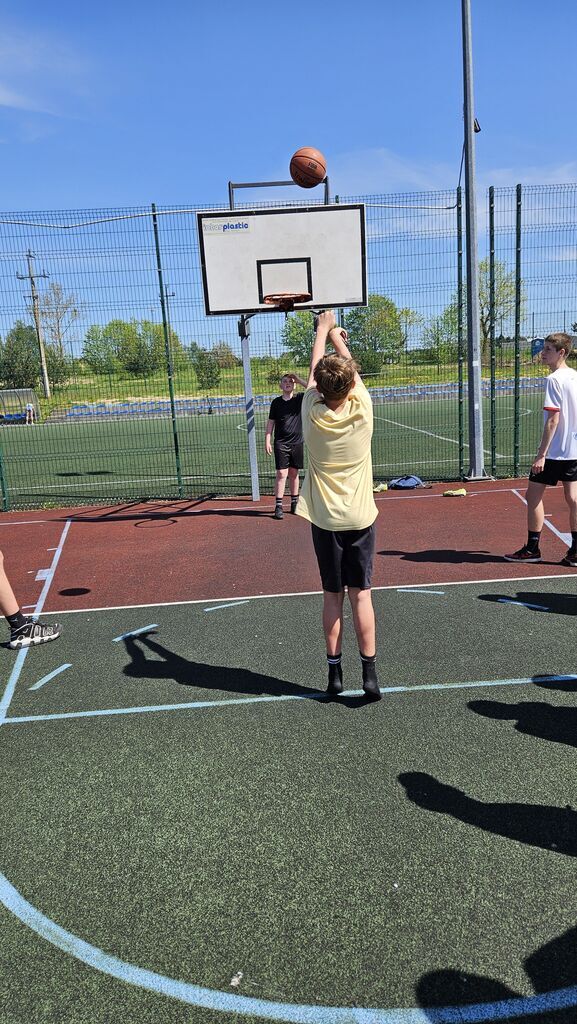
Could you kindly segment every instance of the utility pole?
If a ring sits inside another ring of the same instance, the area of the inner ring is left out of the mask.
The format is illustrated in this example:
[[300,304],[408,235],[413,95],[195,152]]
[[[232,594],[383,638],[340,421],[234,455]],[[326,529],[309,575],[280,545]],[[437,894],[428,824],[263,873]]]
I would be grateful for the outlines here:
[[467,295],[468,363],[469,461],[467,479],[474,480],[484,477],[483,425],[479,299],[479,280],[477,235],[475,168],[475,149],[474,134],[480,129],[474,115],[472,43],[470,0],[461,0],[462,12],[462,46],[463,68],[464,110],[465,189],[466,235],[466,291]]
[[36,287],[36,278],[48,278],[49,274],[43,272],[35,274],[33,261],[34,257],[29,249],[27,253],[28,274],[21,274],[17,273],[16,277],[21,280],[30,280],[31,290],[32,309],[39,349],[42,382],[45,397],[50,398],[51,394],[46,361],[44,336],[39,307],[38,293]]

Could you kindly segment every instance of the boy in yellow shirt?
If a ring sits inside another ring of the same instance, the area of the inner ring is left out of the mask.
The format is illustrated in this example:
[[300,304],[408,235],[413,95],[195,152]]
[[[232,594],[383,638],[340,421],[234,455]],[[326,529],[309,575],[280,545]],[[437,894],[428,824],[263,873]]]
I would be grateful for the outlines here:
[[[376,669],[376,634],[371,592],[371,581],[375,547],[375,522],[378,512],[374,501],[371,450],[373,426],[372,402],[346,344],[346,332],[338,328],[333,311],[324,311],[319,317],[311,357],[309,378],[301,409],[304,440],[308,454],[308,465],[296,513],[309,520],[323,587],[323,623],[328,663],[328,693],[334,695],[343,692],[341,657],[344,591],[347,587],[362,664],[363,688],[368,699],[377,700],[381,697]],[[325,355],[327,340],[334,346],[335,354]]]

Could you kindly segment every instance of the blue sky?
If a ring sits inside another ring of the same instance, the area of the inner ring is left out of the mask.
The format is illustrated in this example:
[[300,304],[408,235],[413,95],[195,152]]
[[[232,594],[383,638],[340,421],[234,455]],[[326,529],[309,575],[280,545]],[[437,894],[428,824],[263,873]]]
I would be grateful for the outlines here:
[[[318,3],[264,4],[260,0],[154,3],[147,0],[83,5],[65,0],[51,4],[5,0],[0,15],[0,135],[2,162],[1,208],[5,211],[192,203],[227,204],[227,182],[286,178],[290,154],[301,145],[315,145],[327,155],[332,192],[349,195],[451,188],[457,184],[462,140],[462,80],[459,0],[394,0]],[[476,112],[483,131],[477,138],[478,186],[577,182],[574,49],[577,36],[576,0],[472,0]]]

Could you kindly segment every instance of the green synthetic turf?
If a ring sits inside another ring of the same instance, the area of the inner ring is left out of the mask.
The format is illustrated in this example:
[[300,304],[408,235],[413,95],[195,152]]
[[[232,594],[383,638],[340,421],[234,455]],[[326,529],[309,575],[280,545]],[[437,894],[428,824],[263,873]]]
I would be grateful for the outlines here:
[[[3,768],[0,828],[5,838],[1,868],[29,901],[68,930],[130,963],[228,992],[232,975],[243,970],[241,994],[302,1004],[393,1007],[418,1005],[420,992],[448,1003],[455,990],[472,1002],[577,983],[577,968],[566,948],[545,960],[551,975],[535,977],[526,966],[574,926],[574,858],[565,851],[573,839],[568,805],[575,806],[576,689],[572,684],[391,693],[370,707],[356,697],[329,704],[322,699],[227,706],[224,701],[259,695],[323,690],[325,669],[320,633],[319,597],[259,600],[209,613],[200,605],[67,615],[62,640],[29,653],[8,716],[217,700],[222,707],[4,725],[0,732]],[[448,586],[441,595],[376,591],[382,684],[411,686],[574,672],[571,638],[577,606],[572,579]],[[96,1024],[237,1021],[133,990],[69,959],[2,912],[4,1024]],[[501,804],[494,829],[410,800],[400,778],[405,773],[425,773],[430,786],[452,787],[474,811]],[[348,613],[343,657],[346,685],[359,686],[358,658]],[[155,621],[156,634],[115,644],[112,638]],[[28,687],[64,661],[73,666],[35,692]],[[546,607],[546,612],[498,603],[501,595]]]
[[[0,441],[9,500],[12,506],[49,502],[74,504],[102,498],[179,497],[172,422],[165,418],[43,423],[34,427],[14,426],[2,428]],[[375,404],[373,456],[375,478],[384,480],[407,473],[415,473],[425,480],[457,479],[459,475],[459,451],[458,404],[455,399]],[[246,422],[241,413],[223,415],[178,417],[178,438],[184,497],[211,494],[245,494],[250,492]],[[504,477],[513,474],[513,396],[500,396],[496,405],[496,475]],[[520,409],[520,463],[522,472],[530,465],[541,429],[541,395],[521,396]],[[270,491],[274,475],[273,461],[264,454],[264,433],[268,411],[260,409],[256,415],[259,471],[262,491]],[[490,407],[484,402],[485,462],[490,469]],[[464,468],[468,469],[468,448],[464,449]]]

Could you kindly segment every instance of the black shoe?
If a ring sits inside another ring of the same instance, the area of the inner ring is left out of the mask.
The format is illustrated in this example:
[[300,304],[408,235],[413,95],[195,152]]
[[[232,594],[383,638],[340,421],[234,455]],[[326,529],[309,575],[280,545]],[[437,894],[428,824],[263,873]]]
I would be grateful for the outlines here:
[[281,506],[276,506],[275,509],[273,518],[277,520],[281,520],[284,518],[284,514],[283,510]]
[[329,695],[337,695],[342,693],[344,688],[342,674],[342,668],[341,664],[329,664],[328,683],[326,693]]
[[536,563],[541,562],[541,553],[539,548],[529,548],[526,544],[523,547],[514,553],[503,556],[505,560],[513,562]]
[[16,649],[49,642],[58,638],[61,632],[61,628],[58,623],[50,624],[39,622],[34,622],[29,618],[24,625],[11,631],[9,648]]
[[368,700],[376,701],[380,700],[382,696],[376,676],[374,678],[370,678],[363,682],[363,689]]
[[560,564],[572,567],[577,567],[577,553],[574,549],[570,548],[562,560]]

